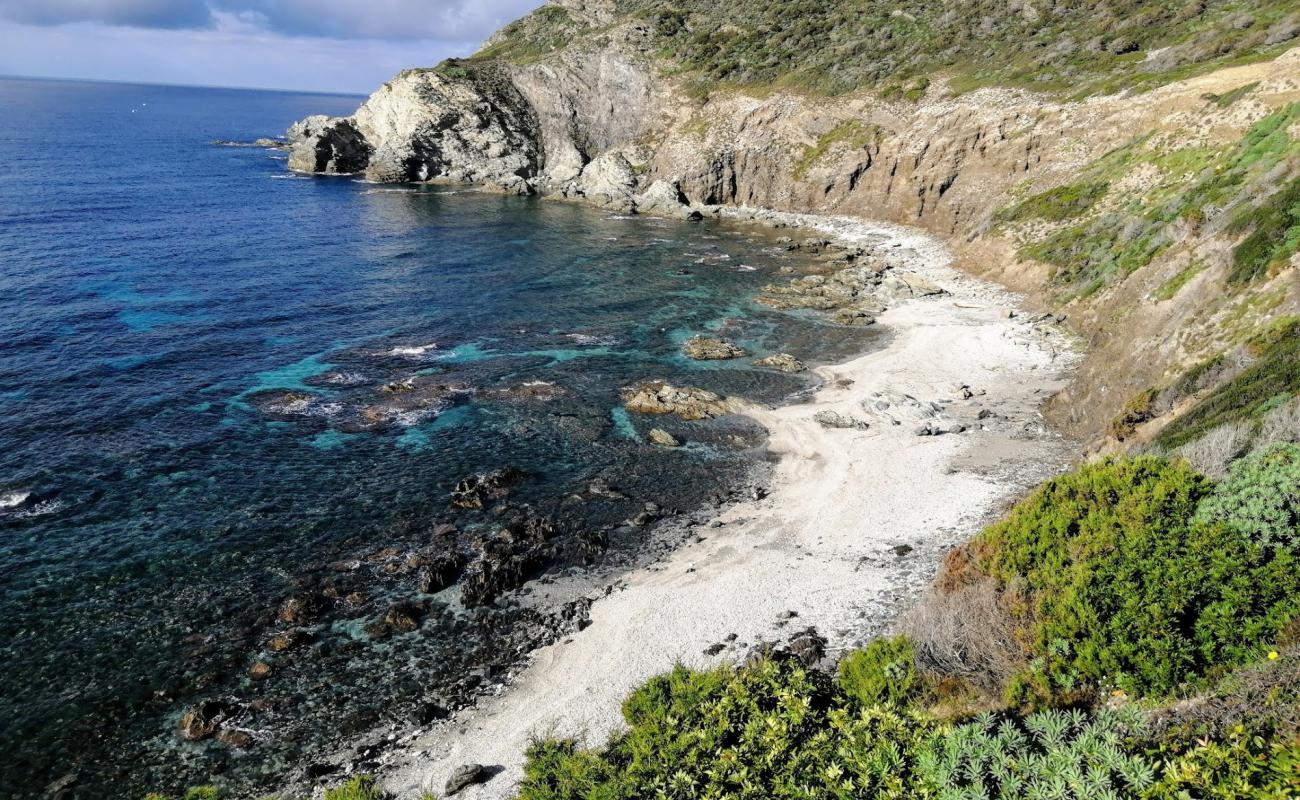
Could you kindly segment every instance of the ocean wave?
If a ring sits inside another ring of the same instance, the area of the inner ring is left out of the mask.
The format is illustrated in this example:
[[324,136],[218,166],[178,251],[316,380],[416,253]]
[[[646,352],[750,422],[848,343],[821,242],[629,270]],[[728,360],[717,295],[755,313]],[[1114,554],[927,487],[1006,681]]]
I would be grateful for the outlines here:
[[330,385],[349,387],[363,385],[370,381],[364,374],[355,372],[338,372],[322,376],[321,382]]
[[269,176],[272,179],[306,180],[310,180],[313,178],[307,175],[291,174],[274,174]]
[[31,518],[54,513],[64,508],[64,503],[58,500],[52,499],[38,502],[29,507],[17,511],[14,516],[21,519]]
[[31,497],[31,493],[26,491],[19,490],[7,492],[0,494],[0,510],[5,510],[18,507],[25,503]]
[[438,349],[438,345],[435,342],[422,345],[402,346],[395,347],[388,351],[388,355],[392,356],[407,357],[417,357],[424,356],[428,351]]
[[758,267],[754,266],[743,264],[736,266],[736,271],[743,272],[753,272],[758,270]]

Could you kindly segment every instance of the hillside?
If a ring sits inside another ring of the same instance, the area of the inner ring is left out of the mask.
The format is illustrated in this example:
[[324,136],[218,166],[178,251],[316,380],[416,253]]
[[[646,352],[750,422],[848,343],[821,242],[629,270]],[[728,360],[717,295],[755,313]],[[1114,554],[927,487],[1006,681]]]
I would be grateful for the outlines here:
[[[948,245],[962,271],[1029,295],[1036,317],[1063,322],[1084,345],[1072,383],[1044,403],[1045,414],[1096,458],[1047,483],[947,558],[932,588],[889,638],[848,655],[832,677],[784,649],[708,673],[681,669],[647,682],[622,706],[627,729],[606,743],[542,737],[531,750],[520,796],[537,799],[647,797],[963,797],[1290,798],[1300,789],[1300,729],[1296,698],[1300,429],[1300,14],[1287,2],[976,0],[972,2],[556,0],[493,36],[476,56],[400,73],[347,119],[310,118],[291,129],[293,167],[309,173],[361,173],[376,181],[469,182],[496,191],[581,201],[621,212],[696,218],[744,207],[899,223],[923,229]],[[874,318],[875,308],[838,304],[845,325]],[[864,255],[836,251],[816,283]],[[768,287],[769,297],[798,295],[792,284]]]

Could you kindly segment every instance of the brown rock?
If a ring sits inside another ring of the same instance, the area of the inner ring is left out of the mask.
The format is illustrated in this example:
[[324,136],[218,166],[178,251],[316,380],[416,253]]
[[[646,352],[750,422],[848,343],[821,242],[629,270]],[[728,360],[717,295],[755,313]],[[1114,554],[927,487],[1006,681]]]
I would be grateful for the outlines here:
[[254,680],[263,680],[269,677],[273,671],[272,667],[264,661],[258,661],[249,667],[248,676]]
[[700,420],[724,415],[730,412],[731,404],[721,396],[703,389],[688,387],[674,387],[661,381],[651,381],[625,390],[623,397],[626,408],[630,411],[649,414],[675,414],[685,420]]

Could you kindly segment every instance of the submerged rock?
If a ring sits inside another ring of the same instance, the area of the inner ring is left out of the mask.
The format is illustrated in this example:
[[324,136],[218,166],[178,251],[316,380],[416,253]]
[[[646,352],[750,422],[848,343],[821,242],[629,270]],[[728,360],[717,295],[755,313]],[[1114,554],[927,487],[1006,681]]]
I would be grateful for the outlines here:
[[488,501],[504,499],[509,493],[511,488],[525,480],[528,476],[522,471],[512,466],[490,472],[470,476],[459,481],[451,492],[451,502],[454,507],[465,509],[484,509]]
[[202,702],[183,713],[178,722],[178,732],[184,740],[194,742],[201,741],[215,735],[221,727],[234,713],[234,708],[225,702],[214,700],[208,700]]
[[670,448],[676,448],[682,445],[681,441],[671,434],[659,428],[654,428],[649,431],[647,435],[648,439],[654,444],[660,446]]
[[747,356],[748,352],[731,342],[723,339],[701,336],[695,336],[685,342],[682,347],[682,351],[687,357],[697,360],[727,360]]
[[795,357],[785,353],[779,353],[754,361],[755,366],[773,369],[786,373],[798,373],[806,370],[806,365]]
[[732,403],[718,394],[694,387],[674,387],[662,381],[650,381],[624,391],[624,405],[631,412],[660,415],[674,414],[688,421],[707,419],[725,415],[732,411]]

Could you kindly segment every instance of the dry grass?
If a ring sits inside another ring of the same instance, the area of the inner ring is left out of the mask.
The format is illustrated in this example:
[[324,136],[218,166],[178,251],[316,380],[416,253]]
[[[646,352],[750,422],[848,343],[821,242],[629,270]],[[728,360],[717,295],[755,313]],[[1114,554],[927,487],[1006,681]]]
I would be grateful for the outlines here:
[[1247,421],[1230,422],[1214,429],[1202,437],[1177,449],[1175,453],[1188,461],[1192,467],[1206,475],[1218,480],[1226,477],[1230,465],[1250,450],[1252,439],[1252,425]]
[[1269,412],[1263,417],[1255,446],[1260,448],[1279,443],[1300,443],[1300,397],[1296,397],[1289,402]]
[[961,680],[992,694],[999,694],[1008,679],[1023,667],[1025,656],[1015,637],[1015,623],[1004,607],[1003,595],[994,579],[985,578],[950,592],[936,587],[900,621],[899,632],[909,637],[914,645],[918,666],[926,672]]

